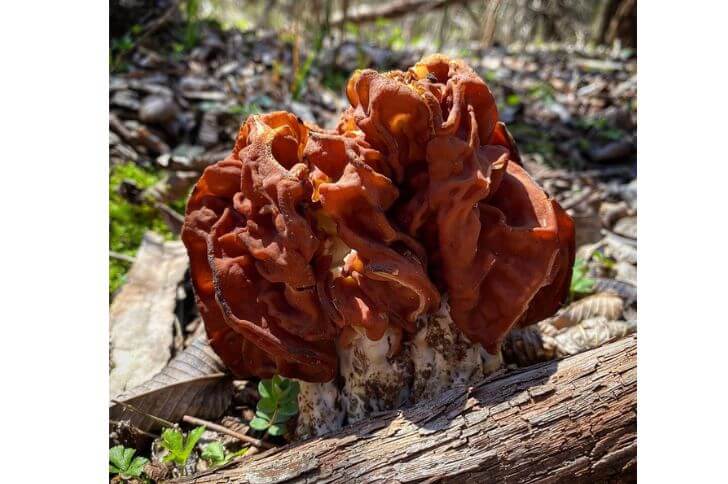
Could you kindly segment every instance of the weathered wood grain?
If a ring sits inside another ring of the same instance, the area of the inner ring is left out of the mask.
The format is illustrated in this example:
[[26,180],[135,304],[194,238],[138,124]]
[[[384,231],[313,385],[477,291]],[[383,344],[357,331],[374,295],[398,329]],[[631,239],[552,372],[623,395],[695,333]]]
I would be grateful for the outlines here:
[[359,482],[600,482],[611,481],[628,482],[636,480],[636,334],[596,349],[558,361],[547,362],[500,376],[494,376],[472,388],[453,388],[437,398],[398,412],[390,412],[346,428],[336,433],[262,453],[213,471],[179,481],[200,483]]

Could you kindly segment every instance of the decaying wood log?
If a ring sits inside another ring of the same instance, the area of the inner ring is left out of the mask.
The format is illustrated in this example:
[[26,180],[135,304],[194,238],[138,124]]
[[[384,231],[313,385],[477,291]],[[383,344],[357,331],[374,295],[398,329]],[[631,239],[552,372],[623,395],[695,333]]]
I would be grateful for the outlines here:
[[596,349],[559,361],[552,361],[488,379],[472,388],[453,388],[434,400],[426,401],[404,410],[391,412],[346,428],[336,433],[262,453],[221,468],[179,481],[200,483],[355,482],[601,482],[615,480],[626,482],[636,481],[636,334]]

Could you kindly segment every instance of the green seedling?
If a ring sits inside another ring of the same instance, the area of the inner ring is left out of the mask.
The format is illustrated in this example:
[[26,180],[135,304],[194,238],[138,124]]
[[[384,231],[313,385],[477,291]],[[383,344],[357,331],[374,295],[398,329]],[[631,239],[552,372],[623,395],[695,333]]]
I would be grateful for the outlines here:
[[298,413],[298,405],[297,398],[300,388],[299,383],[276,375],[271,379],[261,380],[258,387],[260,398],[257,406],[256,417],[251,420],[250,425],[255,430],[265,431],[272,436],[279,436],[285,434],[286,429],[285,422]]
[[609,270],[613,270],[617,262],[613,258],[606,256],[600,251],[595,251],[592,257],[600,264],[605,268]]
[[125,479],[137,478],[141,476],[144,466],[148,463],[148,459],[140,456],[134,457],[136,450],[132,448],[125,448],[122,444],[109,449],[109,473],[118,475]]
[[226,451],[224,445],[218,441],[214,441],[204,447],[201,457],[204,460],[211,466],[218,466],[226,464],[231,460],[236,457],[243,455],[247,452],[247,448],[240,449],[239,451],[230,453]]
[[573,300],[578,297],[592,293],[594,289],[594,285],[595,281],[587,275],[588,268],[586,262],[582,259],[577,259],[574,264],[570,289],[570,299]]
[[196,444],[205,430],[205,426],[199,426],[190,431],[185,438],[181,431],[177,429],[167,428],[162,432],[161,445],[169,452],[162,459],[166,462],[173,462],[177,467],[182,468],[186,463]]

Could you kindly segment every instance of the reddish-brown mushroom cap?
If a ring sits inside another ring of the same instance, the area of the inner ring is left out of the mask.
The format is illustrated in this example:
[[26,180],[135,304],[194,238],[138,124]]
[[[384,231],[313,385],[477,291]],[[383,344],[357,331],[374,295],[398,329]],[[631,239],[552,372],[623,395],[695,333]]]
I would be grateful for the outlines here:
[[324,131],[283,112],[251,117],[242,126],[231,156],[206,169],[188,203],[182,238],[188,250],[198,303],[212,345],[236,375],[269,377],[273,372],[310,381],[330,381],[337,373],[336,337],[349,338],[352,326],[362,328],[370,339],[379,340],[389,326],[401,335],[416,331],[415,319],[439,308],[441,292],[448,292],[453,320],[469,338],[494,353],[511,326],[551,315],[563,301],[568,289],[574,253],[573,222],[524,171],[513,139],[498,118],[495,102],[485,83],[466,64],[439,55],[427,57],[407,72],[378,73],[368,70],[355,73],[346,87],[351,106],[343,115],[336,131]]
[[568,290],[573,259],[573,222],[537,185],[520,166],[520,158],[513,139],[498,118],[495,102],[485,83],[465,64],[438,54],[425,58],[406,73],[378,74],[372,71],[363,71],[353,76],[346,90],[353,107],[348,114],[369,142],[381,150],[391,172],[400,180],[397,219],[413,238],[426,244],[428,258],[438,265],[431,272],[439,285],[449,294],[452,319],[471,340],[481,343],[491,353],[497,351],[501,340],[514,324],[548,316],[562,303]]

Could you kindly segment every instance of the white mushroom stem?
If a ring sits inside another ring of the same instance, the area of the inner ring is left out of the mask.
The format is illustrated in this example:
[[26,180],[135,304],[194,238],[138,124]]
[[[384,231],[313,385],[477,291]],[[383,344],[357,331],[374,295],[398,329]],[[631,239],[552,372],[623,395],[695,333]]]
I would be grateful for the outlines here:
[[349,423],[360,421],[375,412],[398,408],[409,400],[412,375],[412,367],[406,347],[399,351],[401,334],[391,328],[387,329],[383,337],[376,342],[367,338],[363,330],[359,330],[350,343],[338,348],[341,374],[343,378],[342,398],[347,414]]
[[439,310],[423,317],[418,321],[419,329],[410,343],[410,352],[414,367],[413,397],[415,401],[431,398],[456,385],[469,385],[502,367],[502,354],[491,355],[479,344],[473,344],[455,325],[450,315],[450,309],[446,297],[443,297]]
[[299,380],[300,388],[298,396],[299,413],[296,428],[296,434],[299,439],[303,439],[320,435],[337,430],[342,427],[345,415],[338,388],[334,381],[323,383],[312,383]]

